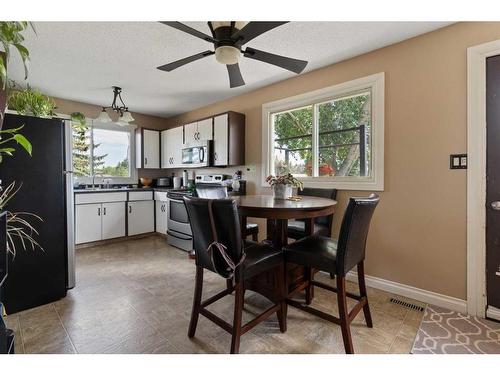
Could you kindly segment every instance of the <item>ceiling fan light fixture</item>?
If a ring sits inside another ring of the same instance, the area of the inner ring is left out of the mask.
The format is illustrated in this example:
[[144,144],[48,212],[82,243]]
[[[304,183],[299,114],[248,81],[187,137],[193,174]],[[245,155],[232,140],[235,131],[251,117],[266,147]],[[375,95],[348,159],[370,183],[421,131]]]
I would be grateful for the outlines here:
[[231,46],[221,46],[215,49],[215,56],[217,61],[222,64],[229,65],[237,64],[239,60],[240,55],[240,51],[238,48]]
[[[215,30],[221,27],[230,27],[232,22],[233,21],[210,21],[210,22],[212,26],[213,30]],[[234,28],[240,30],[249,22],[246,21],[234,21]]]

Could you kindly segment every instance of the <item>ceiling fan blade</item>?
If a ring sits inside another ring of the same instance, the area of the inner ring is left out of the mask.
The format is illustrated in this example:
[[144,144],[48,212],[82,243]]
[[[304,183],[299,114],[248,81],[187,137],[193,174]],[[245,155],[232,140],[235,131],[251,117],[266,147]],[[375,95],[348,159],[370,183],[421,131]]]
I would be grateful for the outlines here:
[[160,24],[161,23],[184,32],[204,40],[208,42],[215,43],[216,41],[214,38],[204,33],[190,27],[180,22],[172,21],[160,21]]
[[230,88],[238,87],[241,86],[245,85],[238,63],[230,65],[226,65],[229,75],[230,84]]
[[248,47],[243,52],[245,57],[257,60],[278,66],[298,74],[302,72],[306,66],[308,62],[303,60],[299,60],[262,51]]
[[214,54],[214,52],[209,50],[202,52],[185,58],[163,65],[156,68],[163,71],[171,71],[186,64]]
[[289,22],[287,21],[277,22],[257,21],[247,23],[241,30],[235,32],[231,37],[235,41],[239,41],[237,45],[242,45],[247,43],[258,36],[272,29],[282,25]]

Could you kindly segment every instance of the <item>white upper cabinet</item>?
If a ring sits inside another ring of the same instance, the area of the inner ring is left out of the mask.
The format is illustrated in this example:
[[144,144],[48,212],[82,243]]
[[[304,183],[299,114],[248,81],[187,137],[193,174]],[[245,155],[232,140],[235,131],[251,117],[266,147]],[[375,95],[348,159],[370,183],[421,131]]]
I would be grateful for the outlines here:
[[197,142],[198,130],[198,122],[195,122],[184,125],[184,143],[188,144]]
[[137,130],[136,137],[136,158],[137,168],[154,169],[160,168],[160,131],[141,128]]
[[213,130],[212,126],[213,120],[212,118],[207,118],[209,119],[205,119],[198,122],[198,140],[212,140]]
[[228,114],[223,114],[214,118],[213,124],[214,156],[213,154],[214,166],[224,166],[228,165],[228,143],[229,139],[228,138],[229,134],[228,130]]
[[200,141],[207,140],[212,140],[212,123],[213,119],[211,118],[206,119],[184,125],[184,143],[188,144],[192,143],[196,143]]
[[161,142],[162,146],[161,155],[161,164],[162,168],[173,168],[180,167],[182,163],[182,155],[183,133],[183,126],[178,127],[162,131],[161,134]]

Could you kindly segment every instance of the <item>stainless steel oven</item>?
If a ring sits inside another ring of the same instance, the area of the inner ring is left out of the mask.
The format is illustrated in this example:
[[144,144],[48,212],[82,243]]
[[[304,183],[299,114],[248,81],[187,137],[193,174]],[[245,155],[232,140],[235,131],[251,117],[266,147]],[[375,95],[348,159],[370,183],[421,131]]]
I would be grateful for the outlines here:
[[210,166],[211,160],[212,145],[212,141],[200,141],[199,143],[193,144],[187,144],[183,145],[182,152],[182,165],[185,167],[201,167]]
[[182,196],[191,195],[189,192],[172,190],[172,191],[167,192],[168,210],[167,235],[167,242],[171,245],[187,251],[191,251],[193,247],[192,244],[192,232],[186,208]]

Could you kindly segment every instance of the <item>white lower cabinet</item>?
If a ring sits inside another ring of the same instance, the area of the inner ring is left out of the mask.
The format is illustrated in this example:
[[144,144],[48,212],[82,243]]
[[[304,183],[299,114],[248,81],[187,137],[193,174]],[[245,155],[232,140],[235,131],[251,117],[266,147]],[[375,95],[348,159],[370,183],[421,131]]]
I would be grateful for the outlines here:
[[165,201],[155,201],[156,228],[156,232],[166,235],[167,231],[167,202]]
[[88,204],[76,205],[75,214],[75,243],[78,244],[89,242],[98,241],[102,239],[101,226],[101,215],[102,203],[97,203],[95,204]]
[[109,239],[125,236],[125,202],[114,202],[110,203],[102,203],[102,240]]
[[153,199],[148,201],[130,201],[127,203],[128,221],[128,236],[152,232],[156,231],[155,230],[154,219],[154,203]]
[[75,214],[75,243],[78,244],[115,238],[125,236],[125,202],[111,202],[109,203],[100,203],[76,205]]

